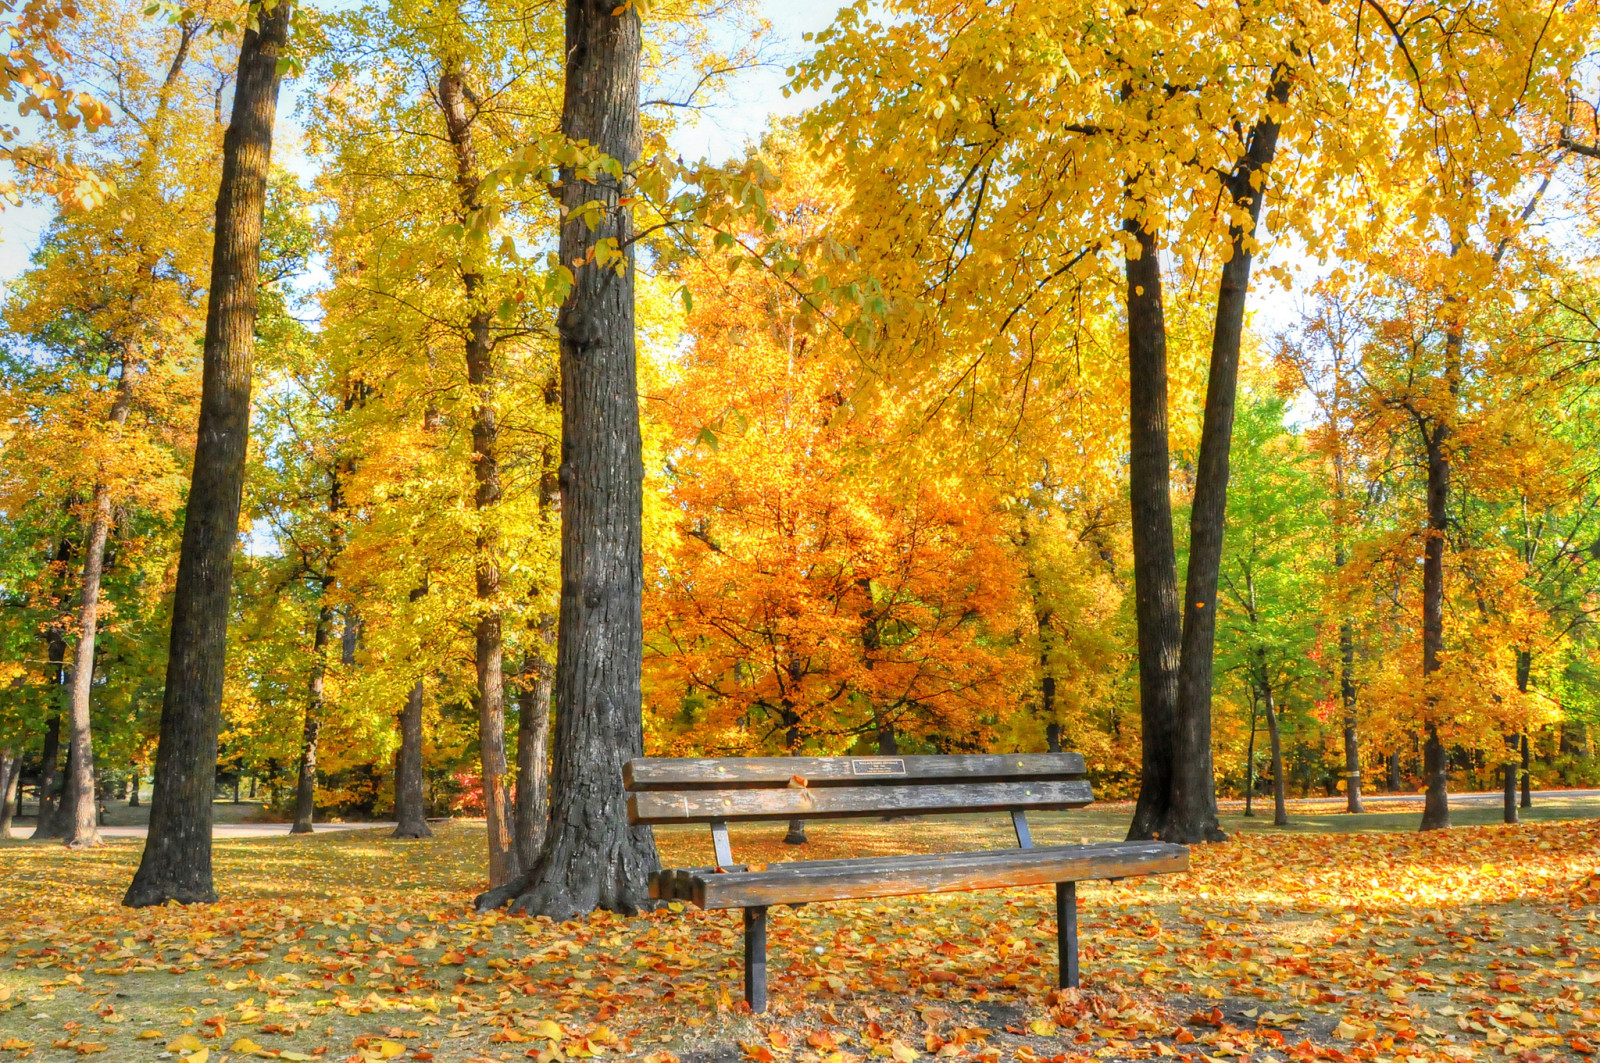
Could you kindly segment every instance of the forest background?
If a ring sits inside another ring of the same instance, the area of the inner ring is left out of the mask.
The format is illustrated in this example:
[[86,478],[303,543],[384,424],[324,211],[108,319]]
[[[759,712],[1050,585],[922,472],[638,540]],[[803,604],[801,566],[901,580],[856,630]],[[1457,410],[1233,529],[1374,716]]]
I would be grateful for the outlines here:
[[[1184,703],[1218,793],[1328,793],[1454,787],[1595,785],[1600,482],[1596,482],[1595,27],[1589,6],[1486,2],[1421,7],[1248,5],[1221,16],[1014,10],[944,3],[845,8],[784,72],[755,7],[679,0],[646,12],[643,126],[656,177],[639,181],[638,373],[644,441],[644,749],[658,756],[1080,750],[1102,797],[1139,795],[1156,657],[1141,662],[1140,565],[1157,482],[1180,574],[1218,476],[1204,442],[1228,345],[1218,307],[1261,247],[1249,317],[1235,341],[1237,405],[1222,456],[1228,516],[1216,549],[1214,593],[1183,602]],[[554,244],[559,212],[530,155],[560,123],[561,9],[489,0],[434,9],[393,1],[298,13],[289,70],[305,165],[276,171],[267,201],[251,444],[230,618],[219,776],[294,819],[415,813],[487,815],[491,882],[532,864],[542,830],[560,585],[561,443]],[[153,766],[198,406],[213,214],[242,11],[90,0],[44,30],[65,105],[12,132],[13,198],[49,216],[28,264],[6,288],[0,375],[0,831],[28,789],[49,833],[67,833],[73,708],[86,703],[95,793],[137,801]],[[725,165],[673,169],[701,109],[725,102],[748,72],[799,91],[798,104]],[[682,203],[718,180],[732,207]],[[1162,414],[1158,461],[1141,415]]]

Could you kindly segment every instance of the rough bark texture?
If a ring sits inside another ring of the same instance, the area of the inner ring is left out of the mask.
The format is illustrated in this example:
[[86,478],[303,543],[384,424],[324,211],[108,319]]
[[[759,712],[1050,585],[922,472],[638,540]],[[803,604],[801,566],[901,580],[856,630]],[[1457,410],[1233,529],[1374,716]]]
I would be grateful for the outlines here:
[[334,608],[325,601],[332,579],[324,576],[321,591],[324,601],[319,608],[314,631],[312,669],[309,677],[296,794],[295,820],[290,830],[291,834],[312,833],[314,820],[318,742],[320,733],[326,670],[326,654],[334,618]]
[[1143,749],[1139,794],[1128,839],[1163,838],[1170,805],[1178,704],[1178,670],[1181,639],[1181,614],[1178,601],[1169,486],[1171,472],[1168,446],[1166,338],[1157,247],[1154,236],[1136,221],[1125,225],[1140,247],[1140,256],[1126,260],[1130,389],[1130,486]]
[[123,902],[130,906],[213,901],[211,809],[226,653],[226,631],[248,429],[262,222],[269,176],[272,136],[280,78],[277,64],[286,42],[291,6],[283,0],[271,10],[259,13],[259,29],[247,29],[242,42],[230,126],[225,138],[217,205],[211,283],[203,356],[201,408],[193,473],[180,552],[148,838],[139,868]]
[[423,716],[424,682],[419,676],[409,693],[405,707],[400,716],[401,745],[397,757],[395,787],[395,805],[397,824],[392,836],[398,838],[425,838],[433,836],[427,823],[423,786]]
[[[480,896],[479,907],[497,906],[515,897],[518,910],[562,920],[599,908],[631,913],[649,906],[647,875],[660,866],[652,832],[627,824],[621,770],[625,760],[642,754],[642,461],[636,376],[632,218],[621,182],[603,173],[591,183],[572,170],[562,172],[559,193],[566,212],[560,235],[560,261],[574,265],[574,284],[559,314],[563,440],[561,473],[562,521],[562,588],[559,618],[550,830],[540,860],[509,887]],[[587,141],[629,170],[642,150],[639,119],[640,25],[636,8],[606,0],[566,0],[567,59],[562,130],[570,141]],[[591,257],[601,239],[626,249],[624,262],[600,266]],[[603,205],[592,229],[580,211],[591,200]]]
[[[491,888],[505,884],[517,871],[512,834],[512,810],[507,775],[502,618],[499,604],[500,578],[497,537],[488,519],[480,519],[475,548],[475,583],[480,612],[474,635],[481,776],[487,828],[488,875]],[[481,513],[496,507],[501,497],[496,400],[497,372],[490,329],[491,311],[485,302],[482,274],[466,265],[461,274],[465,299],[470,310],[465,339],[465,359],[475,401],[472,429],[476,509]],[[469,113],[467,89],[459,65],[450,65],[439,80],[438,97],[455,157],[460,219],[465,223],[479,208],[480,177],[473,141],[472,122],[476,113]]]
[[[549,746],[550,714],[554,685],[554,668],[540,655],[524,667],[525,682],[519,694],[517,777],[515,793],[515,836],[516,856],[519,867],[532,868],[544,844],[549,816]],[[541,633],[554,641],[555,617],[542,618]]]

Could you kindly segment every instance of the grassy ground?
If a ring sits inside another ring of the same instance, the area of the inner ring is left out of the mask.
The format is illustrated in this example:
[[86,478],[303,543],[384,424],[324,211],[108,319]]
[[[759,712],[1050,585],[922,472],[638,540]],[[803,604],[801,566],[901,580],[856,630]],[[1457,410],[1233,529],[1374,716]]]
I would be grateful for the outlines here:
[[[1052,893],[1029,889],[776,909],[771,917],[770,1014],[751,1017],[739,1002],[740,934],[737,914],[668,909],[632,918],[602,914],[567,925],[470,911],[481,873],[481,828],[453,823],[428,842],[399,842],[369,832],[217,843],[218,906],[133,911],[118,907],[142,843],[124,840],[87,854],[27,843],[0,844],[0,1058],[137,1060],[278,1058],[468,1060],[575,1059],[868,1061],[1188,1057],[1194,1063],[1313,1060],[1433,1063],[1482,1057],[1532,1063],[1586,1055],[1600,1025],[1600,825],[1590,819],[1413,833],[1419,809],[1348,818],[1311,805],[1292,808],[1294,831],[1230,817],[1232,841],[1196,850],[1189,874],[1082,887],[1084,991],[1056,993]],[[778,827],[733,828],[735,855],[754,862],[1012,845],[1004,819],[950,819],[813,825],[803,852],[782,846]],[[1035,817],[1039,845],[1121,836],[1126,808]],[[710,850],[702,831],[658,831],[665,864],[704,863]],[[1600,799],[1577,799],[1565,813],[1600,814]],[[1536,814],[1564,811],[1546,798]]]

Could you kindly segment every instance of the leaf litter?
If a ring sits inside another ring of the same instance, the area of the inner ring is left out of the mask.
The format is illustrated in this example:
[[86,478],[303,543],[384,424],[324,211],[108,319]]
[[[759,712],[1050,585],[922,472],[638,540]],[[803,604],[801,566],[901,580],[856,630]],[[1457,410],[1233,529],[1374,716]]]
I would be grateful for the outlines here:
[[[769,1013],[753,1017],[740,999],[742,928],[737,912],[706,912],[676,904],[632,918],[602,912],[568,924],[471,910],[482,833],[471,825],[447,824],[432,841],[398,841],[357,833],[217,844],[218,881],[226,899],[213,906],[123,910],[118,901],[139,854],[136,842],[75,855],[53,846],[7,845],[0,904],[0,1060],[101,1058],[212,1063],[249,1059],[465,1061],[635,1059],[653,1062],[855,1063],[954,1060],[1075,1062],[1171,1058],[1174,1063],[1449,1063],[1477,1059],[1540,1063],[1593,1058],[1600,1020],[1600,822],[1584,821],[1434,832],[1338,835],[1242,833],[1220,846],[1197,847],[1189,874],[1080,887],[1083,989],[1057,991],[1053,892],[1046,887],[774,909],[769,920]],[[802,856],[756,827],[734,836],[748,859],[767,862],[1000,844],[968,820],[814,825]],[[706,859],[698,834],[659,831],[663,862],[680,866]]]

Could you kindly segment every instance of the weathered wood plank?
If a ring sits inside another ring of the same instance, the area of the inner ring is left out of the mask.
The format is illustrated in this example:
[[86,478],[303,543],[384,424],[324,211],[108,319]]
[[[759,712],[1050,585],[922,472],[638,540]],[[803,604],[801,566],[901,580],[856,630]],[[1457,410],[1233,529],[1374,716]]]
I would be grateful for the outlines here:
[[803,863],[780,871],[698,875],[692,877],[692,901],[706,909],[760,907],[781,904],[990,889],[1185,871],[1189,864],[1189,852],[1185,846],[1155,842],[987,851],[967,854],[944,854],[944,859],[918,865],[895,858],[852,861],[853,866],[811,867]]
[[928,785],[719,790],[655,791],[631,794],[628,801],[629,822],[637,825],[693,821],[769,821],[801,816],[807,819],[845,818],[855,816],[933,814],[1006,811],[1013,808],[1052,809],[1080,808],[1093,802],[1093,793],[1087,780],[995,783],[965,783]]
[[941,781],[1030,781],[1082,777],[1087,769],[1080,753],[1055,754],[944,755],[877,757],[642,758],[624,764],[625,789],[633,791],[788,787],[795,776],[804,779],[809,787],[884,785]]

